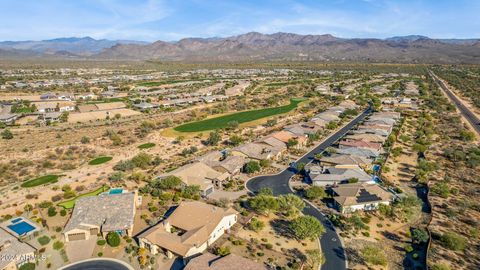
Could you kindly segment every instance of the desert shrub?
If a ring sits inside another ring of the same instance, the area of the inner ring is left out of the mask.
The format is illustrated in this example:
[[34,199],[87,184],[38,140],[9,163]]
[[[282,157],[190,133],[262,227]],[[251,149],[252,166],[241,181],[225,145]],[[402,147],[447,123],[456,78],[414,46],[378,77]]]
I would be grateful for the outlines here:
[[442,245],[446,248],[451,249],[449,250],[459,251],[464,250],[466,246],[466,239],[463,237],[454,232],[446,232],[441,236],[440,240]]
[[43,246],[47,245],[50,241],[50,238],[48,236],[44,235],[44,236],[38,238],[37,241]]
[[265,226],[264,222],[259,220],[256,218],[252,218],[249,224],[248,223],[248,228],[253,231],[258,232],[262,230]]
[[56,240],[58,241],[56,241],[53,243],[53,247],[55,250],[59,250],[63,248],[64,247],[64,243],[60,241]]
[[384,252],[380,247],[374,246],[365,246],[361,251],[361,255],[364,260],[370,264],[386,266],[387,264],[387,260],[386,256]]

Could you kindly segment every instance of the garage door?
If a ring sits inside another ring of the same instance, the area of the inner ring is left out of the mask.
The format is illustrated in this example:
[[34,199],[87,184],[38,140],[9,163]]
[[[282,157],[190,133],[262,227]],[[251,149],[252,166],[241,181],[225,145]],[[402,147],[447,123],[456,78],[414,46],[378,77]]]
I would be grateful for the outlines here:
[[70,241],[85,240],[86,238],[86,237],[85,233],[78,233],[74,234],[68,234],[68,240]]
[[95,236],[98,234],[98,228],[91,228],[90,231],[90,235]]

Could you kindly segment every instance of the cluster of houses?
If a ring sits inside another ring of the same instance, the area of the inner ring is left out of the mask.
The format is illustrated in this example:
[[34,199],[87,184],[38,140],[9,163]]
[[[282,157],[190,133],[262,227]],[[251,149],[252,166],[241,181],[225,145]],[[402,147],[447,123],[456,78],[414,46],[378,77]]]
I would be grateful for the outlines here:
[[221,188],[223,183],[241,172],[245,164],[250,161],[254,161],[271,160],[275,161],[281,159],[285,154],[289,148],[302,149],[306,147],[308,140],[308,135],[313,134],[324,128],[329,122],[340,120],[340,114],[349,109],[358,108],[352,101],[345,101],[340,104],[329,109],[313,117],[310,121],[286,126],[283,130],[272,133],[253,142],[248,142],[227,150],[209,152],[204,155],[197,158],[192,162],[171,171],[158,176],[159,179],[165,178],[169,176],[175,176],[180,178],[187,185],[199,185],[203,196],[207,196],[212,193],[217,189]]
[[307,121],[294,124],[285,127],[285,130],[298,135],[304,135],[315,134],[319,131],[327,127],[328,124],[332,122],[337,122],[341,120],[341,114],[348,110],[358,109],[358,106],[353,101],[349,100],[344,100],[339,105],[331,107],[325,111],[322,112],[316,115]]
[[[137,236],[140,247],[145,249],[153,255],[163,254],[169,258],[178,257],[183,259],[185,264],[189,262],[186,269],[224,269],[229,265],[243,265],[247,269],[267,269],[263,265],[235,255],[230,255],[226,257],[218,257],[212,254],[204,252],[225,233],[229,231],[237,222],[239,213],[231,207],[226,209],[198,201],[183,201],[171,211],[169,215],[159,223],[143,231]],[[99,235],[104,237],[111,232],[116,232],[123,236],[132,236],[136,211],[142,199],[136,193],[124,190],[120,192],[106,192],[97,196],[80,198],[76,203],[71,216],[63,231],[65,242],[80,241],[96,241]]]
[[348,134],[338,143],[338,147],[327,152],[318,159],[318,164],[311,163],[306,166],[307,178],[313,185],[329,187],[334,195],[334,199],[337,207],[341,212],[346,213],[352,212],[359,209],[368,210],[376,209],[379,204],[389,204],[393,197],[393,195],[378,185],[378,178],[366,172],[378,170],[378,165],[374,165],[375,160],[384,153],[383,146],[394,127],[400,119],[400,113],[391,111],[374,112],[368,119]]
[[[217,101],[223,101],[233,97],[239,96],[244,94],[244,90],[251,84],[247,81],[240,81],[239,83],[224,90],[225,86],[225,83],[217,83],[213,85],[199,89],[194,92],[180,92],[175,89],[161,89],[150,91],[147,87],[136,88],[142,98],[140,103],[133,104],[133,106],[143,111],[145,110],[163,107],[165,108],[178,106],[182,107],[200,103],[211,103]],[[146,102],[144,101],[147,97],[151,97],[153,96],[162,96],[162,100],[158,102]]]

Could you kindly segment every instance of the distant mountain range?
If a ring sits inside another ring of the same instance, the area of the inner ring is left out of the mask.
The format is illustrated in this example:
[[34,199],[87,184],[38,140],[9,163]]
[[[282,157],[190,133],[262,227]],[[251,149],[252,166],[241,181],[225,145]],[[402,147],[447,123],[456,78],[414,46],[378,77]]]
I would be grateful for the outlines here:
[[35,57],[58,57],[121,60],[149,60],[194,62],[211,61],[345,61],[411,63],[461,63],[480,64],[480,39],[433,39],[423,36],[416,35],[395,37],[384,39],[354,39],[338,38],[331,35],[303,35],[288,33],[262,34],[255,32],[224,38],[188,38],[173,42],[158,41],[151,43],[123,40],[96,40],[90,37],[80,38],[62,38],[50,40],[36,41],[0,42],[0,58]]
[[100,52],[104,49],[111,47],[118,44],[147,44],[146,42],[127,40],[109,40],[105,39],[97,40],[90,37],[84,37],[80,38],[74,37],[62,38],[38,41],[8,41],[0,42],[0,50],[6,52],[11,51],[17,54],[25,53],[27,55],[35,55],[39,56],[44,55],[55,55],[78,56],[90,56]]

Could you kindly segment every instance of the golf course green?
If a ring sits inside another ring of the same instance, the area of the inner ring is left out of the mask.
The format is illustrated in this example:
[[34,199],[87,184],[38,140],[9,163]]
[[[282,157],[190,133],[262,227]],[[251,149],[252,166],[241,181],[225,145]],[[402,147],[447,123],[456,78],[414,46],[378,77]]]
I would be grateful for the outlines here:
[[92,160],[87,164],[92,165],[99,165],[107,162],[111,160],[112,160],[113,157],[107,156],[101,156],[103,157],[99,157]]
[[227,127],[228,123],[236,121],[240,124],[257,120],[259,119],[268,117],[289,112],[297,107],[299,103],[306,99],[300,98],[295,98],[290,100],[290,104],[278,107],[276,107],[261,109],[246,111],[239,112],[221,116],[199,121],[191,122],[175,127],[174,130],[180,132],[198,132],[211,130],[220,129]]
[[59,175],[47,175],[39,177],[38,178],[26,181],[21,184],[21,187],[28,188],[46,184],[49,183],[53,183],[58,181]]

